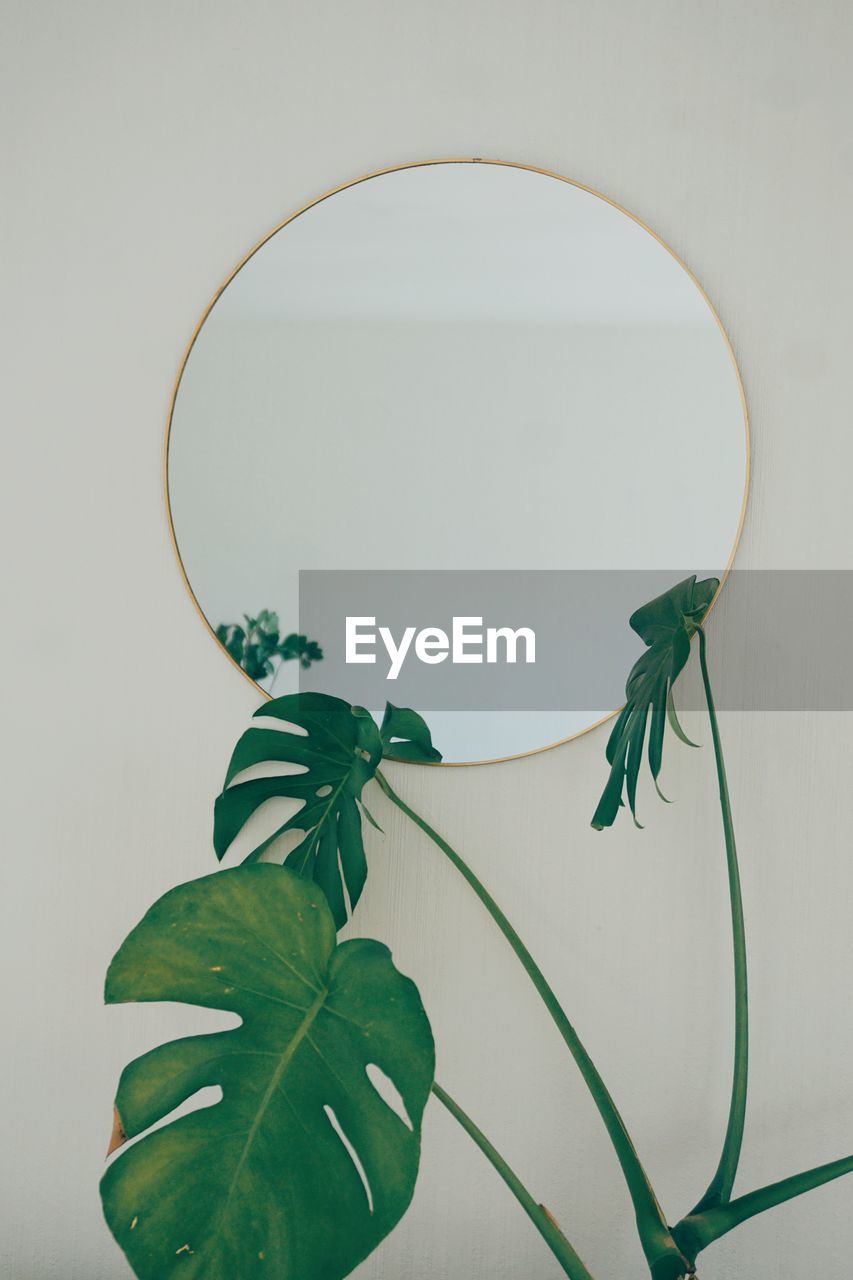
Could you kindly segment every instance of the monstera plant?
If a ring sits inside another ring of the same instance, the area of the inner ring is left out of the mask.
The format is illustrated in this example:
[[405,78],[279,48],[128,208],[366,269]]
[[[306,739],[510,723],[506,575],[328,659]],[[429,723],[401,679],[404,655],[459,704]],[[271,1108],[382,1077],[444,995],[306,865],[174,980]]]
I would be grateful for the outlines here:
[[[166,1280],[177,1274],[221,1280],[266,1276],[279,1280],[341,1280],[390,1232],[411,1201],[419,1162],[421,1117],[430,1091],[493,1165],[570,1280],[592,1280],[592,1274],[546,1207],[527,1189],[483,1131],[434,1078],[434,1047],[427,1017],[414,984],[398,972],[383,944],[365,939],[337,943],[335,935],[356,909],[368,873],[363,825],[378,825],[364,797],[369,786],[382,793],[427,835],[472,889],[518,958],[591,1094],[622,1169],[652,1280],[678,1280],[695,1274],[698,1253],[747,1219],[852,1170],[851,1156],[732,1199],[743,1134],[747,1090],[748,1020],[745,932],[735,840],[719,727],[708,674],[705,618],[719,583],[689,578],[635,613],[629,622],[648,647],[627,678],[626,703],[606,744],[610,773],[592,822],[597,831],[612,825],[626,799],[636,823],[637,782],[645,752],[657,787],[667,721],[680,741],[689,742],[674,713],[673,690],[696,637],[719,784],[734,940],[736,1032],[730,1113],[719,1164],[692,1212],[670,1226],[610,1092],[541,969],[497,902],[457,851],[398,795],[380,766],[386,758],[433,763],[441,758],[420,715],[389,705],[380,725],[363,709],[319,693],[286,696],[264,704],[234,750],[215,809],[214,850],[222,860],[238,836],[251,846],[242,866],[178,887],[155,904],[123,945],[108,971],[107,1001],[174,1000],[232,1012],[243,1020],[236,1030],[191,1037],[155,1049],[125,1069],[118,1090],[113,1148],[138,1139],[109,1166],[101,1187],[107,1222],[140,1280]],[[292,811],[263,836],[255,829],[267,800],[285,800]],[[170,1119],[174,1110],[207,1085],[220,1086],[222,1100]],[[269,863],[284,844],[283,867]]]
[[704,620],[720,584],[715,577],[699,582],[691,576],[634,613],[628,623],[647,645],[647,650],[634,665],[626,685],[626,705],[613,728],[606,749],[611,772],[592,822],[598,831],[612,824],[623,802],[623,789],[636,824],[636,788],[650,714],[647,752],[650,770],[656,786],[661,764],[666,713],[678,738],[692,747],[676,719],[671,688],[689,658],[691,637],[697,636],[701,674],[711,732],[719,792],[732,922],[735,990],[735,1043],[730,1109],[720,1158],[709,1184],[694,1208],[671,1229],[671,1242],[681,1254],[681,1264],[671,1250],[652,1275],[694,1275],[698,1253],[745,1221],[853,1170],[852,1155],[782,1180],[732,1199],[743,1139],[747,1094],[749,1021],[745,923],[733,820],[721,739],[708,666]]

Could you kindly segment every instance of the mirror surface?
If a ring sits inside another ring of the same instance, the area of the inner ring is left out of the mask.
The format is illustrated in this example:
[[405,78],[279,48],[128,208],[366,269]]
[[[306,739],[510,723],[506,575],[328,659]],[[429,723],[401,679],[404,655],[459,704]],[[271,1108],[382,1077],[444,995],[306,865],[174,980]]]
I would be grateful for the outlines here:
[[[600,196],[554,175],[501,163],[454,161],[408,167],[364,179],[314,203],[275,232],[238,270],[208,312],[186,359],[173,404],[168,443],[168,488],[173,531],[187,580],[204,617],[262,688],[277,695],[297,689],[301,668],[330,637],[299,634],[299,570],[659,570],[720,572],[730,563],[739,532],[748,473],[748,442],[740,381],[728,342],[705,295],[679,260],[638,221]],[[549,710],[428,710],[436,742],[448,762],[506,759],[566,739],[602,719],[621,699],[625,666],[614,673],[617,696],[603,706]],[[623,586],[622,620],[643,601]],[[272,624],[263,610],[278,615],[276,650]],[[249,638],[244,615],[259,621]]]

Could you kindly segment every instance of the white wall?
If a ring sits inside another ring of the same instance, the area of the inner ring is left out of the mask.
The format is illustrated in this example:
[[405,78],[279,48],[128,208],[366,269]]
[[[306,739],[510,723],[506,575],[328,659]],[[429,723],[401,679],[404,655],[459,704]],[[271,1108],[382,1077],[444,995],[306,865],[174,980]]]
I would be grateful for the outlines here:
[[[849,132],[852,11],[842,0],[609,3],[363,0],[359,3],[5,3],[3,57],[5,322],[3,391],[10,460],[3,471],[4,619],[3,1112],[1,1273],[10,1280],[111,1280],[128,1272],[100,1220],[97,1190],[117,1073],[130,1056],[191,1024],[182,1011],[101,1008],[101,974],[127,929],[165,888],[211,869],[210,811],[228,753],[256,700],[203,633],[173,565],[160,495],[161,433],[178,356],[211,290],[249,244],[289,211],[335,183],[381,165],[441,154],[494,155],[551,167],[606,191],[656,228],[700,275],[732,336],[751,400],[755,479],[739,565],[759,567],[850,567],[850,384],[853,155]],[[608,1078],[672,1215],[682,1212],[708,1176],[722,1138],[729,1060],[728,948],[721,848],[710,754],[671,750],[664,788],[679,801],[668,809],[643,796],[647,830],[592,834],[587,822],[602,779],[603,730],[539,757],[489,769],[393,772],[402,791],[465,851],[530,939]],[[724,717],[749,916],[754,1006],[754,1071],[742,1188],[853,1150],[853,1015],[849,1001],[853,728],[849,715]],[[422,987],[438,1036],[441,1074],[570,1232],[598,1277],[643,1274],[615,1161],[561,1047],[492,928],[430,847],[377,802],[388,836],[372,843],[372,877],[359,928],[385,938]],[[359,1273],[363,1280],[556,1277],[556,1266],[489,1168],[438,1108],[429,1108],[417,1202],[401,1227]],[[778,1280],[848,1271],[850,1185],[839,1183],[741,1230],[702,1259],[702,1280],[749,1276]]]

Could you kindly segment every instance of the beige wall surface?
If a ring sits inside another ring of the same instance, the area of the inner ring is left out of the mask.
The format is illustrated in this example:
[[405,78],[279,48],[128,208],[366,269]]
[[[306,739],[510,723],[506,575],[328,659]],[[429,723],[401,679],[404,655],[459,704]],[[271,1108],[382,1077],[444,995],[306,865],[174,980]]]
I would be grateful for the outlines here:
[[[738,562],[741,567],[853,568],[850,413],[853,10],[842,0],[689,0],[345,2],[178,0],[5,3],[2,46],[3,312],[3,572],[2,1135],[0,1274],[9,1280],[116,1280],[130,1273],[101,1221],[97,1191],[117,1074],[132,1055],[204,1021],[179,1009],[102,1008],[101,977],[116,946],[150,903],[170,886],[212,870],[211,807],[230,749],[257,700],[215,649],[188,601],[168,541],[161,492],[162,431],[179,355],[213,289],[257,237],[320,191],[376,167],[439,155],[488,155],[556,169],[608,193],[654,227],[700,276],[729,330],[745,380],[753,424],[754,484]],[[671,1216],[685,1211],[712,1170],[724,1126],[731,1039],[730,963],[721,839],[710,753],[671,748],[664,769],[669,808],[643,793],[644,833],[624,822],[600,836],[587,825],[603,776],[604,729],[554,751],[503,766],[435,771],[393,768],[399,789],[464,851],[527,936],[612,1086]],[[724,715],[749,925],[754,1008],[754,1071],[740,1187],[745,1189],[853,1150],[851,968],[853,719],[847,714]],[[644,1273],[618,1168],[570,1062],[494,928],[446,864],[378,798],[385,836],[371,839],[372,874],[357,930],[385,939],[422,988],[436,1031],[441,1075],[565,1226],[597,1276],[629,1280]],[[555,1279],[559,1270],[490,1168],[436,1105],[427,1110],[422,1174],[411,1213],[358,1273],[361,1280]],[[702,1259],[702,1280],[787,1280],[849,1272],[851,1185],[840,1182],[743,1228]],[[750,637],[725,636],[733,662]]]

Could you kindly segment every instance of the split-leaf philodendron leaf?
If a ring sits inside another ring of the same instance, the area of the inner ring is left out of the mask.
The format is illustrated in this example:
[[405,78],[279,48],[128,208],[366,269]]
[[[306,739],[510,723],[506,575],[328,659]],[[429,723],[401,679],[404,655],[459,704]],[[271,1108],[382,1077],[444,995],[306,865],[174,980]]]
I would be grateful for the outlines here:
[[[420,716],[409,709],[387,708],[381,731],[367,711],[322,693],[301,693],[272,700],[256,711],[256,716],[280,721],[283,729],[252,727],[242,735],[232,755],[223,789],[215,804],[214,849],[221,860],[240,830],[263,803],[275,797],[302,801],[302,807],[251,850],[244,861],[256,862],[276,838],[291,830],[305,833],[303,838],[287,857],[286,866],[316,881],[325,893],[338,928],[343,926],[360,897],[367,873],[359,805],[364,785],[373,777],[383,755],[427,762],[442,758],[432,745],[428,728]],[[298,772],[239,781],[238,776],[250,767],[291,764]]]
[[[396,1224],[411,1201],[418,1168],[422,1114],[434,1076],[434,1046],[428,1021],[414,984],[395,969],[386,946],[366,939],[337,944],[334,923],[318,887],[279,867],[261,865],[222,872],[178,887],[159,900],[127,938],[110,966],[106,983],[106,1002],[173,1001],[233,1012],[243,1019],[238,1029],[186,1038],[160,1046],[129,1065],[122,1075],[115,1106],[124,1137],[143,1134],[204,1086],[220,1086],[223,1098],[150,1132],[117,1158],[102,1179],[102,1196],[107,1223],[140,1280],[202,1277],[206,1280],[340,1280],[374,1249]],[[389,1079],[400,1094],[393,1107],[373,1086],[370,1067],[387,1095]]]
[[718,579],[711,578],[698,582],[694,574],[636,611],[629,620],[629,625],[649,647],[632,668],[626,684],[626,703],[615,724],[607,743],[606,758],[611,767],[610,774],[592,821],[593,828],[600,829],[613,824],[622,802],[623,788],[636,823],[636,792],[649,714],[651,718],[648,743],[649,765],[656,787],[661,768],[664,732],[667,716],[680,739],[687,741],[676,718],[671,691],[689,656],[691,639],[702,622],[720,585]]

